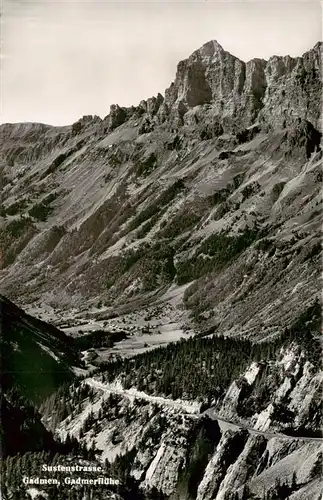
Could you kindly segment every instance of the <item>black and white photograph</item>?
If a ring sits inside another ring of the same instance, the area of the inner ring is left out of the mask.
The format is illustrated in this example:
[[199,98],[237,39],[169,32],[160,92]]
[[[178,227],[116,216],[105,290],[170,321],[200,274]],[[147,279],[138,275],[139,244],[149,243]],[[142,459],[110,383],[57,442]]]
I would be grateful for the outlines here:
[[323,493],[322,214],[322,110],[323,3],[318,1],[117,0],[1,0],[0,12],[0,500],[321,500]]

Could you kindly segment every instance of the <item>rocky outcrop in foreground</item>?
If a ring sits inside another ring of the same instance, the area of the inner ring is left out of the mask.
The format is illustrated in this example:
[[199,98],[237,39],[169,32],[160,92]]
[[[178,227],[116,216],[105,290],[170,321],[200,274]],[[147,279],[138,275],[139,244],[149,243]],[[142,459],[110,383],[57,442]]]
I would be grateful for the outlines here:
[[[118,455],[129,456],[130,474],[147,494],[164,494],[167,498],[176,499],[184,497],[199,500],[298,498],[319,499],[321,488],[320,481],[322,454],[321,446],[322,440],[318,436],[321,426],[311,412],[311,401],[320,400],[322,373],[309,375],[312,370],[309,363],[302,361],[302,353],[293,348],[282,350],[279,360],[271,363],[266,379],[260,375],[265,367],[253,362],[247,370],[228,390],[219,411],[216,407],[202,415],[198,413],[198,408],[170,400],[144,395],[138,396],[135,390],[122,392],[120,384],[105,384],[96,379],[86,379],[82,384],[92,388],[92,394],[78,405],[79,411],[60,423],[57,433],[61,437],[71,434],[97,449],[101,460],[115,461]],[[242,379],[249,387],[249,392],[244,389],[245,397],[233,387],[241,386]],[[256,398],[265,391],[269,392],[267,404]],[[299,399],[303,394],[300,387],[306,392],[307,404],[299,405]],[[289,405],[285,404],[283,414],[279,413],[281,402],[288,399]],[[288,412],[294,412],[294,417],[285,422]],[[288,430],[295,435],[283,435],[281,430]],[[73,396],[78,401],[78,388]],[[273,409],[271,413],[267,411],[268,405]],[[298,425],[307,421],[305,426]]]

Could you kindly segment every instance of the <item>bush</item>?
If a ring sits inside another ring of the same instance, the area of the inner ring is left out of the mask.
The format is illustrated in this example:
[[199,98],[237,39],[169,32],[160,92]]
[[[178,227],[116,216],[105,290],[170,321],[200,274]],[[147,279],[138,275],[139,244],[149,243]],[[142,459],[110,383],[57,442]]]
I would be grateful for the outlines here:
[[157,167],[157,158],[155,154],[156,153],[152,153],[147,159],[139,163],[136,167],[136,175],[146,177],[151,174],[153,170]]
[[53,210],[53,209],[54,208],[49,205],[57,198],[58,194],[55,192],[45,197],[43,201],[39,203],[34,205],[29,211],[29,215],[35,218],[40,221],[46,221],[48,217]]
[[24,211],[28,203],[29,202],[25,199],[22,199],[22,200],[15,202],[5,209],[6,215],[15,215],[19,213],[20,212]]
[[32,225],[32,220],[28,217],[19,217],[21,218],[12,221],[7,225],[6,230],[9,234],[11,236],[14,238],[18,238],[19,237],[25,232],[26,228],[31,227]]
[[162,238],[174,239],[175,238],[184,232],[194,227],[199,221],[202,215],[191,211],[186,210],[181,212],[169,221],[165,223],[162,229],[158,232],[158,236]]
[[260,189],[260,184],[257,182],[253,182],[247,185],[246,185],[242,191],[243,199],[243,201],[250,197],[250,196],[256,192]]
[[136,235],[138,239],[144,238],[151,230],[156,224],[158,220],[162,214],[158,213],[157,213],[152,217],[138,229]]

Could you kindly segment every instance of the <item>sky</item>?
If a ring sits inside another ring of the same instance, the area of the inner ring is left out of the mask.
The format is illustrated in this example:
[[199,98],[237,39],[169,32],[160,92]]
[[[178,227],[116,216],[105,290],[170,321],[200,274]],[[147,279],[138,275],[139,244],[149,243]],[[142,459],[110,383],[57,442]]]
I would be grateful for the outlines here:
[[1,0],[0,103],[0,123],[33,121],[57,125],[71,124],[86,114],[106,116],[112,103],[122,106],[138,105],[140,101],[164,91],[175,78],[177,63],[209,40],[215,39],[227,50],[244,61],[257,57],[267,59],[272,55],[286,55],[299,56],[314,46],[317,41],[322,40],[322,5],[318,2],[311,2],[306,0],[271,2],[256,1],[172,0],[120,1],[100,0]]

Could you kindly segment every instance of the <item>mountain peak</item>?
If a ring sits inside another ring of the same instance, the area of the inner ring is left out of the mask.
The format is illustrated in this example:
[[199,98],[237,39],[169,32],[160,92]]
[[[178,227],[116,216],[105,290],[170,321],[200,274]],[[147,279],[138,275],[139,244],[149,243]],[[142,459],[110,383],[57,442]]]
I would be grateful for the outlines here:
[[216,41],[218,40],[210,40],[202,45],[198,50],[201,54],[201,55],[210,57],[214,55],[215,53],[220,52],[224,52],[224,50],[222,46]]

